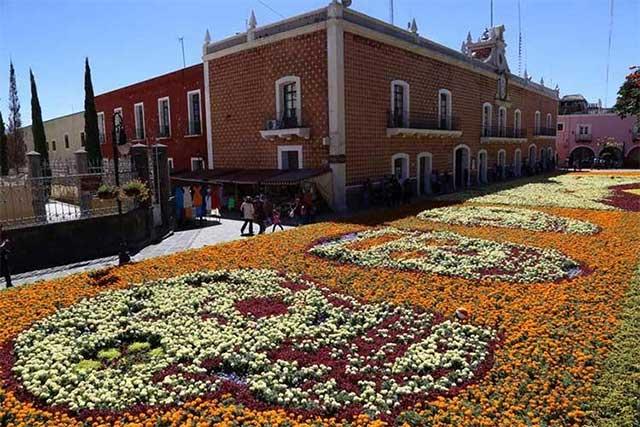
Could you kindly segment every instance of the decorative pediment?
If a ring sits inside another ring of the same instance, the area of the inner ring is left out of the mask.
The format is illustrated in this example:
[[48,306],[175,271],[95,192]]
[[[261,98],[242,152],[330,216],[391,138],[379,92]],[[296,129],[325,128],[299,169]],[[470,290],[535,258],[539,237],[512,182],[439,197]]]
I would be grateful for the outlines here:
[[501,25],[496,27],[486,29],[480,38],[474,42],[469,32],[467,39],[462,45],[462,52],[471,57],[493,66],[497,72],[501,73],[510,72],[506,57],[506,44],[504,37],[505,27]]

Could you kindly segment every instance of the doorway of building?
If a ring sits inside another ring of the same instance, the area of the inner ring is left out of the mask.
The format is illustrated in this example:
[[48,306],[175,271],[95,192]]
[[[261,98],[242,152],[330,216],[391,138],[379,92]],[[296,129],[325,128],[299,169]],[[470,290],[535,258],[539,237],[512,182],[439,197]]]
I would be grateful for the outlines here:
[[454,149],[454,184],[456,188],[461,188],[468,185],[469,179],[470,156],[470,152],[469,147],[465,145],[461,145]]
[[418,155],[418,191],[419,195],[427,195],[432,193],[431,183],[432,167],[432,153],[422,153]]
[[482,150],[478,152],[478,182],[481,184],[486,184],[487,182],[488,158],[486,150]]
[[593,166],[595,154],[591,148],[585,147],[578,147],[571,152],[569,162],[569,167],[589,168]]
[[402,153],[392,156],[392,173],[400,182],[404,182],[409,176],[409,158],[407,154]]
[[514,157],[514,173],[516,177],[522,176],[521,175],[522,167],[522,154],[520,149],[516,149]]

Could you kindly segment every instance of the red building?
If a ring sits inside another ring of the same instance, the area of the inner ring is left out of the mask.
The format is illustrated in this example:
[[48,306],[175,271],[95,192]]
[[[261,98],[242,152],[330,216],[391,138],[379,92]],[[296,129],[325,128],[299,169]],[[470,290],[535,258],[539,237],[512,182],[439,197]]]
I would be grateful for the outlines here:
[[332,182],[331,204],[339,210],[359,198],[365,180],[378,181],[385,176],[395,175],[401,180],[409,179],[418,193],[429,194],[432,172],[446,173],[454,188],[488,182],[499,169],[513,176],[552,165],[555,158],[555,131],[559,92],[511,73],[506,60],[503,26],[490,29],[475,41],[468,37],[461,51],[450,49],[420,36],[415,21],[408,31],[357,12],[333,0],[330,6],[260,28],[252,15],[246,32],[212,43],[207,36],[203,50],[207,115],[213,130],[209,135],[208,166],[214,170],[245,169],[271,171],[294,169],[313,170],[330,169]]
[[203,64],[198,64],[193,66],[166,74],[98,95],[95,99],[102,144],[102,154],[106,157],[112,157],[112,128],[114,111],[120,111],[123,117],[128,141],[132,143],[152,144],[159,143],[168,146],[169,167],[176,171],[196,170],[205,168],[207,148],[206,139],[206,122],[204,114],[204,91]]

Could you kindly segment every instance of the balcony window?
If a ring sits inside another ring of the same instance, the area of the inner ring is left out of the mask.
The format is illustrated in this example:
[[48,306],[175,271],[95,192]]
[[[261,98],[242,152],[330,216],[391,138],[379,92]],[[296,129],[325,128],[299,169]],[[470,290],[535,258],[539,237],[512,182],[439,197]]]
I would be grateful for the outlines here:
[[393,81],[391,85],[391,127],[398,128],[409,128],[409,84],[403,81]]
[[519,110],[515,110],[514,117],[514,134],[517,136],[521,134],[522,126],[522,115],[520,110],[518,109]]
[[498,118],[498,122],[499,136],[504,137],[506,136],[507,120],[507,112],[505,107],[500,107],[499,110]]
[[171,133],[170,130],[171,125],[170,120],[170,108],[169,97],[158,99],[158,112],[159,134],[159,138],[169,138]]
[[541,115],[540,111],[536,111],[535,113],[534,124],[534,131],[535,135],[539,135],[541,130]]
[[190,135],[199,135],[202,133],[201,118],[201,109],[200,94],[200,90],[193,91],[187,93],[188,101],[188,118],[189,116],[188,133]]
[[591,141],[591,125],[587,124],[579,124],[577,128],[576,136],[576,140],[580,142],[587,142]]
[[549,112],[546,117],[546,128],[550,130],[553,128],[553,121],[552,116]]
[[451,130],[451,124],[452,109],[451,92],[445,89],[441,89],[439,92],[438,108],[439,125],[439,129],[444,130]]
[[134,105],[135,125],[135,140],[142,140],[145,138],[144,115],[144,107],[143,103],[138,103]]
[[488,103],[483,104],[482,117],[482,135],[486,137],[491,136],[492,124],[492,104]]
[[288,76],[280,79],[276,82],[276,121],[279,123],[274,127],[283,129],[301,127],[302,123],[301,85],[300,78],[295,76]]

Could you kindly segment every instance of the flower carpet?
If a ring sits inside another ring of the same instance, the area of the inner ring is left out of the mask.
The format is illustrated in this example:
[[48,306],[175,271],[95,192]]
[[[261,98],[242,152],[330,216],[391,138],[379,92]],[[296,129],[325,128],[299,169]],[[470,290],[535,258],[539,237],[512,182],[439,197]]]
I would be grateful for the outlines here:
[[[319,223],[293,230],[171,255],[90,274],[81,274],[0,292],[0,426],[321,426],[325,425],[496,426],[634,426],[640,396],[633,368],[637,346],[638,265],[640,252],[640,214],[634,211],[636,193],[616,188],[635,186],[640,176],[623,175],[612,178],[582,173],[544,179],[574,185],[579,195],[536,205],[537,195],[521,194],[511,185],[460,204],[425,203],[393,212],[378,212],[343,221]],[[588,190],[588,180],[594,180],[597,190]]]

